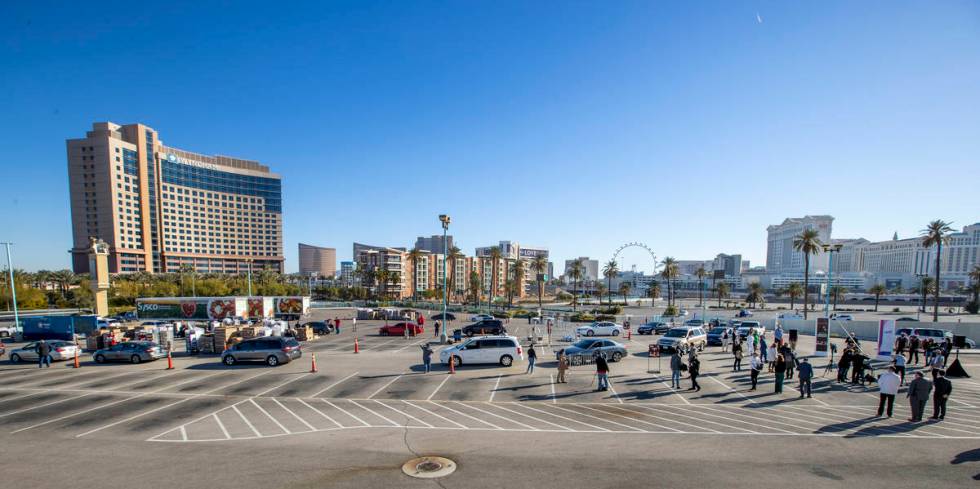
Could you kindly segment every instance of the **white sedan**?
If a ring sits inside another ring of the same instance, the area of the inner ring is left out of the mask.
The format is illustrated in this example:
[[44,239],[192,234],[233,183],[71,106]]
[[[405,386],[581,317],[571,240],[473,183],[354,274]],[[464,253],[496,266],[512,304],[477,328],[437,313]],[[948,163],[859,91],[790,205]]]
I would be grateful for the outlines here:
[[612,322],[604,321],[602,322],[596,322],[589,325],[576,328],[576,333],[585,336],[621,336],[624,332],[624,328],[620,325]]

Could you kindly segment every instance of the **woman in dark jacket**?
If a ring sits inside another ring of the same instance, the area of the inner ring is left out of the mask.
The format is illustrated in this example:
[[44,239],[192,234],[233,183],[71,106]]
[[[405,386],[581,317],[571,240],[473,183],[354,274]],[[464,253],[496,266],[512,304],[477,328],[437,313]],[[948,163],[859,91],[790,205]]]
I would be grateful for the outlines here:
[[692,385],[688,390],[700,391],[700,386],[697,382],[697,378],[699,373],[700,362],[696,355],[690,359],[689,364],[689,372],[690,378]]
[[852,353],[850,348],[846,348],[842,354],[841,358],[838,362],[838,369],[837,382],[840,383],[845,382],[850,365],[852,361]]
[[782,354],[777,354],[774,364],[775,382],[775,393],[782,393],[783,383],[787,368],[786,360]]

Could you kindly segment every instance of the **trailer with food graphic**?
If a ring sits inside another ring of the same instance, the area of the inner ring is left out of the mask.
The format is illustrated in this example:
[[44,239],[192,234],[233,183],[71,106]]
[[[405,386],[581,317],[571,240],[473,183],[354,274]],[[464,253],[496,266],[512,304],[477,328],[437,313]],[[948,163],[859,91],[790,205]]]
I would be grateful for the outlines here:
[[310,309],[310,296],[284,296],[282,297],[273,297],[276,317],[293,317],[297,318],[308,314]]
[[246,317],[250,319],[258,319],[271,318],[275,317],[276,311],[274,297],[265,297],[253,296],[247,298],[247,313]]
[[243,297],[166,297],[162,298],[140,298],[136,299],[138,319],[191,320],[207,321],[212,320],[222,320],[226,318],[246,317],[247,311],[247,299]]

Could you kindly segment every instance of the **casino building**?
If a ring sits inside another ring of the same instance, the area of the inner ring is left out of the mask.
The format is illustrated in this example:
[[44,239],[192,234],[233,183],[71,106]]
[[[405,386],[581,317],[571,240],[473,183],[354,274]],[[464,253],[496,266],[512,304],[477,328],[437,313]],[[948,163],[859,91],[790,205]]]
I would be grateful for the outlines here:
[[94,123],[85,138],[66,140],[73,239],[72,262],[75,273],[89,273],[87,250],[90,236],[100,238],[110,245],[109,267],[111,273],[157,273],[176,272],[187,265],[199,273],[238,273],[269,268],[282,273],[284,264],[281,177],[259,162],[223,156],[208,156],[164,145],[155,129],[142,124],[119,125],[109,122]]

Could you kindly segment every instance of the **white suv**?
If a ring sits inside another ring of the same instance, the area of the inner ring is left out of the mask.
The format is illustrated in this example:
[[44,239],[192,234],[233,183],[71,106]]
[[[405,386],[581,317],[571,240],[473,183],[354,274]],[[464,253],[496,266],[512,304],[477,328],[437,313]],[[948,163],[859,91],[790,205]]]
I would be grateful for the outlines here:
[[691,327],[683,326],[679,327],[671,328],[657,343],[661,350],[668,351],[677,350],[686,351],[690,348],[696,348],[702,351],[707,344],[707,336],[705,331],[700,327]]
[[444,365],[449,363],[451,355],[456,367],[466,364],[490,364],[497,363],[508,368],[516,360],[523,360],[523,351],[516,337],[500,335],[501,336],[482,336],[469,339],[457,345],[440,350],[440,360]]
[[596,322],[589,325],[576,328],[576,333],[585,336],[595,336],[599,335],[614,336],[619,336],[624,333],[624,327],[613,322],[603,321],[600,322]]

